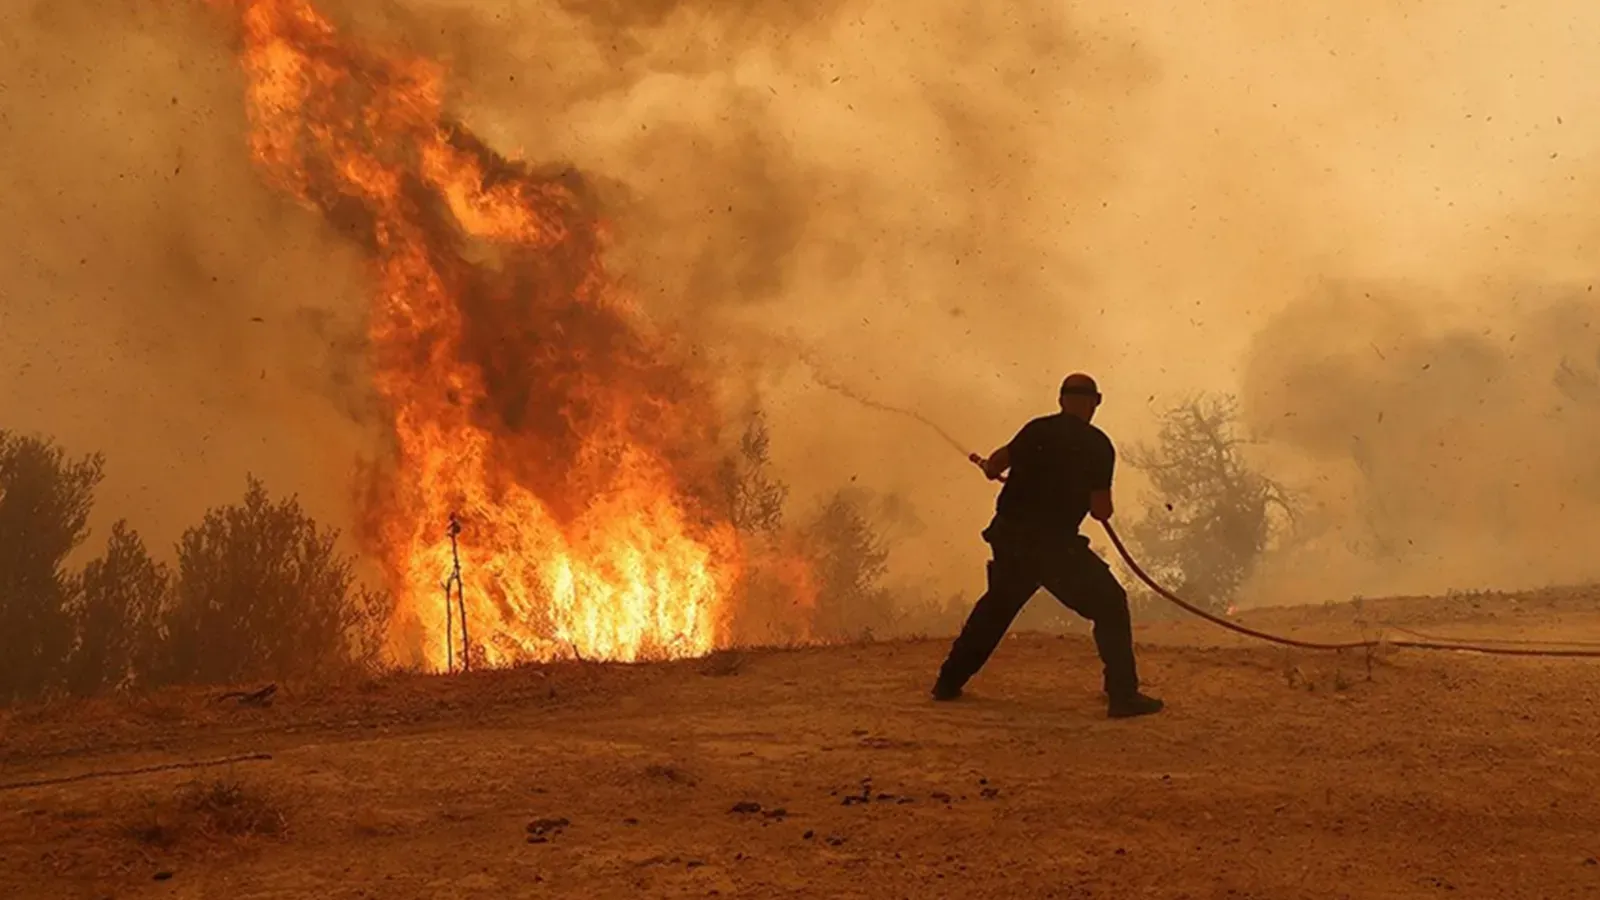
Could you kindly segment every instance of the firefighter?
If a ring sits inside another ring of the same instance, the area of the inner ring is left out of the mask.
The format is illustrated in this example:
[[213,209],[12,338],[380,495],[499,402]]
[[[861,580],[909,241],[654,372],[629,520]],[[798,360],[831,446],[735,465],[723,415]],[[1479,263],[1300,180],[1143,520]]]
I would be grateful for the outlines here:
[[1104,560],[1094,553],[1079,529],[1086,514],[1104,522],[1113,515],[1111,489],[1116,452],[1108,436],[1091,423],[1102,398],[1094,378],[1078,372],[1062,381],[1059,398],[1061,412],[1030,420],[1009,443],[978,462],[990,480],[1004,480],[994,518],[982,535],[992,548],[987,592],[978,600],[940,670],[932,694],[943,702],[960,698],[964,685],[984,665],[1022,608],[1042,586],[1067,607],[1092,622],[1094,639],[1103,667],[1103,684],[1111,718],[1128,718],[1161,712],[1163,702],[1139,691],[1127,594]]

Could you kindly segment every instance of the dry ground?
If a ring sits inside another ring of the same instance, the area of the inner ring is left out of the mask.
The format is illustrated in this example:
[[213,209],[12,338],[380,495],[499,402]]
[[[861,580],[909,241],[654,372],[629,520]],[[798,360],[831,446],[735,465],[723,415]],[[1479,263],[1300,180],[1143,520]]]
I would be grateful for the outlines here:
[[[566,666],[447,679],[411,677],[316,692],[284,689],[270,709],[252,709],[191,694],[15,711],[0,721],[0,784],[244,753],[271,753],[271,760],[0,791],[0,898],[114,898],[931,897],[1234,898],[1600,898],[1600,661],[1543,661],[1416,653],[1320,655],[1239,643],[1200,624],[1142,627],[1144,675],[1171,706],[1163,716],[1130,722],[1105,721],[1091,648],[1082,636],[1009,639],[963,702],[935,706],[924,697],[944,641],[794,651],[649,667]],[[1250,621],[1305,634],[1354,634],[1383,620],[1434,633],[1600,639],[1600,593],[1554,592],[1532,596],[1403,600],[1251,614]]]

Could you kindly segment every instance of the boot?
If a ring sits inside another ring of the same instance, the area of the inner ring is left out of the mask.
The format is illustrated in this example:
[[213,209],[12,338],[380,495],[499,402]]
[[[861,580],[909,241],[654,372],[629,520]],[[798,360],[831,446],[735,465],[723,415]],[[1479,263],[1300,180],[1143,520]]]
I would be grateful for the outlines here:
[[1136,692],[1130,695],[1115,697],[1108,701],[1108,717],[1115,719],[1131,718],[1155,714],[1165,708],[1162,700]]

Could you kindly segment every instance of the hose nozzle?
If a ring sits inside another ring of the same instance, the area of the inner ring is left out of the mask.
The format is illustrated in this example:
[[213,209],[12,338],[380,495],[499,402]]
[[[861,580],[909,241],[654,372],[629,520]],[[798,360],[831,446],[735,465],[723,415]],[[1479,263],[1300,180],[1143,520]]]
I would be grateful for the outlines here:
[[1007,479],[1003,475],[997,477],[989,476],[986,459],[973,452],[968,454],[968,460],[978,467],[990,480],[1003,482]]

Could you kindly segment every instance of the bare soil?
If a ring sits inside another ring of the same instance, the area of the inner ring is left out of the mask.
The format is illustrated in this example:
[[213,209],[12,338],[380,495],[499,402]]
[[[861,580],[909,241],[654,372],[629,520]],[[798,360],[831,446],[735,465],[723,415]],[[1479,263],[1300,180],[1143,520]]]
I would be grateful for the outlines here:
[[[284,686],[265,709],[195,692],[14,710],[0,717],[0,784],[246,754],[270,754],[270,760],[0,790],[0,898],[489,898],[604,897],[1225,898],[1600,898],[1600,660],[1530,660],[1404,651],[1321,655],[1240,642],[1201,623],[1161,623],[1140,628],[1143,675],[1170,708],[1149,720],[1106,721],[1091,644],[1081,635],[1009,638],[961,702],[935,705],[925,696],[945,640],[718,656],[714,660],[634,667],[573,665],[445,678],[416,676],[313,690]],[[1249,613],[1249,623],[1305,635],[1352,637],[1386,624],[1440,635],[1600,641],[1600,591],[1392,600]]]

